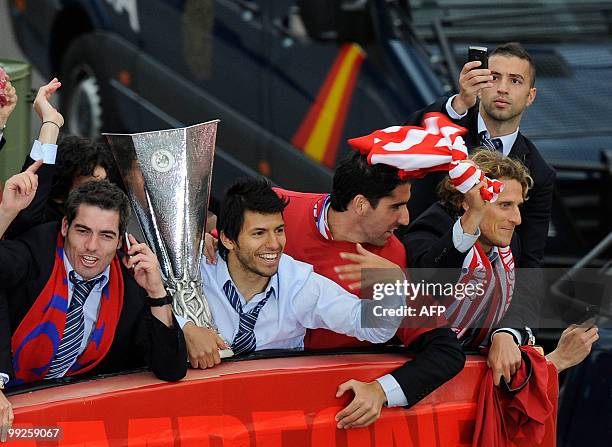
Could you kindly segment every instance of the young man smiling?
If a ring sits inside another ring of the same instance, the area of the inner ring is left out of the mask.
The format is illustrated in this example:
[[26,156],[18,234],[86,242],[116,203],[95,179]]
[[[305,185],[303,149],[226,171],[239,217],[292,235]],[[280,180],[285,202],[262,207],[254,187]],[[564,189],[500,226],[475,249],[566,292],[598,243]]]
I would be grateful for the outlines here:
[[[286,236],[285,252],[297,260],[311,264],[315,272],[333,281],[354,294],[359,295],[362,269],[388,268],[390,263],[406,268],[406,250],[392,233],[399,225],[408,223],[409,217],[406,205],[410,197],[411,184],[399,177],[397,168],[382,164],[370,165],[365,156],[356,152],[349,155],[336,169],[331,194],[305,193],[275,189],[278,195],[290,200],[283,213]],[[370,382],[351,380],[339,385],[339,395],[352,390],[355,395],[353,401],[337,415],[338,428],[349,428],[369,425],[379,417],[383,406],[412,406],[458,373],[464,367],[465,357],[452,330],[445,328],[400,328],[396,336],[413,358],[394,371]],[[307,331],[304,341],[305,349],[331,349],[372,346],[370,342],[346,332],[320,327]],[[219,340],[213,347],[191,336],[192,327],[185,329],[191,359],[195,346],[202,354],[195,364],[211,366],[219,362],[217,349],[226,346]]]
[[[257,350],[303,348],[306,328],[325,328],[375,343],[385,342],[393,336],[401,322],[401,318],[381,318],[370,327],[362,326],[362,302],[330,280],[313,272],[312,266],[295,260],[283,253],[286,242],[283,214],[287,201],[275,194],[266,179],[244,179],[236,182],[228,191],[222,203],[217,226],[220,238],[217,264],[202,263],[201,269],[205,295],[208,299],[215,322],[222,336],[230,342],[235,355]],[[382,263],[390,269],[399,267],[364,250],[363,258],[372,263]],[[403,297],[397,296],[385,300],[392,308],[403,305]],[[403,277],[398,268],[398,279]]]
[[[286,242],[283,212],[286,208],[286,198],[276,195],[265,180],[249,180],[230,188],[218,220],[220,256],[215,264],[202,263],[203,283],[215,321],[223,337],[232,342],[232,349],[240,353],[255,349],[288,348],[303,348],[306,329],[325,328],[332,334],[343,334],[355,342],[381,343],[396,334],[396,317],[386,317],[376,321],[378,329],[361,328],[360,309],[372,304],[371,300],[359,300],[333,281],[313,272],[313,266],[297,261],[282,253]],[[409,405],[413,404],[461,370],[465,358],[453,334],[447,329],[428,331],[428,336],[419,337],[411,347],[417,357],[398,370],[400,379],[406,388]],[[389,405],[403,405],[393,401],[394,394],[388,398],[379,380],[368,383],[351,380],[339,385],[337,398],[350,390],[355,391],[355,399],[336,416],[338,428],[364,427],[377,420],[385,403],[389,400]],[[396,264],[366,250],[359,244],[345,244],[351,251],[342,263],[349,259],[361,268],[397,268]],[[214,340],[215,347],[224,348],[224,342],[206,329],[200,329],[200,337]],[[396,308],[405,302],[403,297],[392,297],[388,307]],[[399,386],[387,377],[387,385],[397,396]]]
[[[61,225],[53,222],[37,226],[14,240],[0,242],[0,343],[0,389],[8,380],[8,386],[73,375],[112,372],[149,365],[156,376],[163,380],[180,380],[186,373],[186,350],[182,332],[173,318],[170,299],[165,291],[158,262],[154,254],[145,244],[139,243],[130,235],[132,245],[122,263],[117,256],[129,215],[129,204],[125,195],[119,188],[106,181],[92,181],[84,184],[71,192],[65,204],[66,213]],[[40,166],[38,161],[31,169],[8,180],[0,207],[0,234],[17,214],[30,203],[37,187],[35,168]],[[13,421],[10,407],[0,390],[0,424],[9,425]]]

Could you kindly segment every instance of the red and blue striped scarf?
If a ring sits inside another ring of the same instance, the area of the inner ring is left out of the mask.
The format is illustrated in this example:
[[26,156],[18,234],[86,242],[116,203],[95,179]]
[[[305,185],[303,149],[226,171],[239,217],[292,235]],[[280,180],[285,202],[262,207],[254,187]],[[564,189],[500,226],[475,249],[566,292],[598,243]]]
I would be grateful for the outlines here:
[[[19,325],[12,337],[12,348],[15,379],[9,382],[10,387],[44,379],[57,350],[65,328],[68,304],[68,284],[64,261],[63,237],[58,234],[53,271],[48,281],[31,308]],[[91,370],[104,358],[111,346],[123,304],[123,278],[118,258],[116,255],[110,265],[109,281],[103,290],[98,317],[85,350],[66,373],[67,376],[81,374]]]

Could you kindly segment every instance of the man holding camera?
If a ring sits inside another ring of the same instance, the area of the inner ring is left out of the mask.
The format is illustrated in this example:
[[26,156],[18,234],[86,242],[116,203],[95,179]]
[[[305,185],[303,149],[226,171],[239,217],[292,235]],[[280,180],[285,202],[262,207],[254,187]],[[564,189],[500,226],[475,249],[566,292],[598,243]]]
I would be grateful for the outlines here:
[[[426,108],[415,113],[408,120],[409,125],[420,123],[424,114],[430,112],[444,112],[458,124],[468,129],[466,144],[469,149],[481,146],[501,152],[505,156],[519,160],[527,167],[534,183],[529,196],[522,209],[522,223],[517,229],[521,247],[521,256],[517,260],[517,267],[538,267],[542,260],[550,222],[555,172],[542,157],[533,143],[518,130],[524,112],[536,99],[535,76],[535,66],[531,57],[519,43],[507,43],[497,47],[490,55],[487,68],[480,68],[482,61],[471,61],[465,64],[460,74],[460,93],[449,98],[443,97]],[[435,202],[435,187],[442,179],[442,175],[430,175],[413,185],[410,205],[412,216],[417,216]],[[405,227],[399,230],[400,240],[405,231]]]

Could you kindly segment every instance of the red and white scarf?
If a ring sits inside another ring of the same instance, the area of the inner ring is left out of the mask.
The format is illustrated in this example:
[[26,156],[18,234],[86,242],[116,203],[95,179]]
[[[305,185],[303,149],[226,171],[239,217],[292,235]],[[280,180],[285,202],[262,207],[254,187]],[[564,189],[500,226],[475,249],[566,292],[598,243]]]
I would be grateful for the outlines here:
[[[463,262],[462,273],[457,284],[473,284],[472,288],[463,288],[467,291],[473,291],[472,295],[467,293],[462,299],[455,299],[451,305],[447,307],[445,316],[463,344],[476,349],[481,345],[486,344],[490,334],[506,313],[512,299],[515,281],[514,260],[510,247],[497,247],[499,255],[492,264],[488,257],[478,242],[477,242],[468,253]],[[478,296],[478,290],[483,290],[484,294]]]
[[484,200],[494,202],[503,188],[503,183],[497,180],[487,178],[481,170],[471,164],[458,162],[468,159],[468,151],[462,136],[467,133],[466,129],[452,122],[446,115],[439,113],[427,113],[423,121],[423,127],[413,126],[393,126],[373,132],[365,136],[349,139],[348,143],[367,157],[370,164],[380,163],[400,168],[400,178],[419,178],[433,171],[448,171],[456,189],[464,193],[483,180],[487,183],[487,187],[481,187],[481,195]]

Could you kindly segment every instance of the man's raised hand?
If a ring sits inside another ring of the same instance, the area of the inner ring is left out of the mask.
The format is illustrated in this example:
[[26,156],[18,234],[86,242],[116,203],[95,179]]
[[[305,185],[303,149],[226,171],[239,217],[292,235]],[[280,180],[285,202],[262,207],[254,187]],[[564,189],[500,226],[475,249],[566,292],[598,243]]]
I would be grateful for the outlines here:
[[8,217],[13,218],[22,210],[29,206],[35,195],[38,185],[38,177],[36,173],[39,167],[43,164],[43,160],[38,160],[30,166],[23,172],[15,175],[8,179],[5,184],[0,205],[0,210]]
[[478,98],[479,91],[483,88],[493,87],[492,82],[493,78],[489,69],[484,69],[476,68],[481,65],[481,61],[472,61],[465,64],[460,74],[459,78],[460,92],[453,100],[452,107],[459,115],[463,115],[467,110],[475,105]]
[[42,122],[48,121],[52,121],[59,127],[63,126],[64,122],[64,117],[50,104],[50,99],[55,92],[61,87],[61,83],[57,78],[53,78],[49,83],[40,87],[38,91],[33,104],[33,108],[40,118]]

